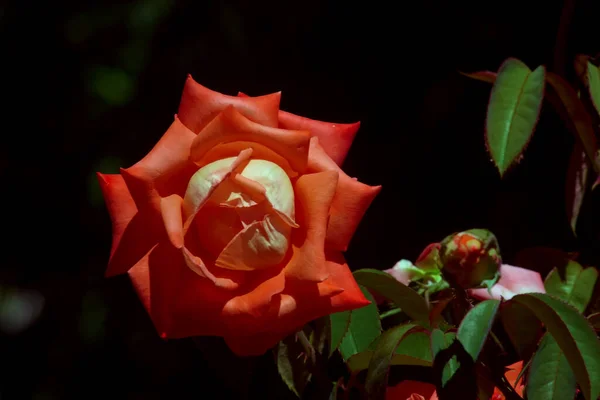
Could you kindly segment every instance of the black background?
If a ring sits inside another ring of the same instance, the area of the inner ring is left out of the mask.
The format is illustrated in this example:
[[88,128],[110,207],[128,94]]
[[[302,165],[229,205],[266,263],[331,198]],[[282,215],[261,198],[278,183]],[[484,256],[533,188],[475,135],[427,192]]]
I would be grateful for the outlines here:
[[[401,258],[414,259],[423,247],[453,232],[482,226],[497,234],[506,261],[510,263],[517,251],[532,246],[549,246],[569,250],[593,249],[590,218],[579,225],[588,241],[573,237],[565,214],[564,181],[573,138],[547,103],[524,160],[501,181],[484,147],[483,130],[490,85],[463,77],[457,71],[496,70],[506,57],[517,57],[533,68],[552,62],[562,1],[522,0],[491,2],[429,0],[420,2],[276,1],[203,2],[199,1],[140,0],[136,1],[39,2],[27,1],[0,2],[1,125],[0,176],[3,209],[0,286],[35,291],[45,298],[42,314],[29,328],[17,334],[0,331],[0,399],[158,399],[217,398],[229,393],[248,392],[242,382],[251,379],[250,392],[262,398],[277,398],[285,393],[267,357],[260,359],[252,376],[242,373],[244,362],[223,351],[218,340],[207,339],[230,366],[229,373],[221,374],[208,353],[199,351],[189,340],[161,341],[125,276],[103,279],[111,241],[110,223],[94,172],[113,173],[134,163],[149,151],[173,120],[187,73],[206,87],[234,96],[239,90],[253,96],[282,90],[281,108],[310,118],[340,122],[363,122],[343,168],[363,182],[384,187],[365,216],[346,256],[352,268],[389,268]],[[600,52],[597,30],[598,1],[578,0],[569,32],[567,54]]]

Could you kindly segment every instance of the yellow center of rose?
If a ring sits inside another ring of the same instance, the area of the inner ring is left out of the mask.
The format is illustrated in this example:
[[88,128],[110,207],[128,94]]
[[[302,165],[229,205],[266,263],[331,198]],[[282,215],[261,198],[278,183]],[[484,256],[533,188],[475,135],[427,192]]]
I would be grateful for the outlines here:
[[199,169],[191,178],[185,195],[184,204],[196,204],[204,199],[193,221],[202,247],[216,259],[215,265],[222,268],[237,270],[253,270],[267,268],[281,263],[286,255],[290,244],[292,228],[297,226],[294,220],[295,207],[293,186],[286,172],[274,162],[258,159],[251,159],[244,166],[237,169],[219,183],[219,176],[223,176],[223,171],[230,169],[237,157],[230,157],[213,162]]

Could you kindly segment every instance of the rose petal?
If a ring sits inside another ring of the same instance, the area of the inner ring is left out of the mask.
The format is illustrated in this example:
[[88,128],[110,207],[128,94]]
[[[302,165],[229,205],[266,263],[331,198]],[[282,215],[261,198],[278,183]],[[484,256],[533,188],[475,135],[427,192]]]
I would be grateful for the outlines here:
[[318,142],[318,139],[312,137],[310,145],[308,170],[312,172],[331,171],[335,171],[339,173],[339,177],[337,190],[331,206],[330,215],[327,232],[326,245],[333,248],[341,251],[345,251],[360,222],[366,211],[375,197],[381,189],[381,186],[369,186],[351,178],[341,170],[337,164],[328,156]]
[[429,383],[411,380],[404,380],[397,384],[398,385],[388,387],[386,394],[386,400],[412,400],[420,397],[414,397],[417,395],[424,399],[433,400],[433,395],[437,400],[436,389],[435,385]]
[[257,203],[266,200],[270,206],[289,226],[298,227],[295,221],[295,213],[294,188],[287,174],[275,164],[265,160],[261,160],[255,158],[249,162],[241,171],[232,176],[232,180],[242,187],[244,192],[255,197]]
[[[322,121],[311,119],[280,110],[278,117],[280,128],[295,130],[306,130],[310,131],[312,136],[318,137],[319,142],[325,151],[338,166],[342,164],[351,146],[357,132],[360,126],[360,122],[350,123],[335,123]],[[239,91],[238,96],[245,98],[253,98]]]
[[179,270],[176,292],[171,302],[169,310],[171,320],[173,323],[171,329],[168,333],[169,338],[181,338],[193,336],[223,336],[228,333],[228,329],[223,320],[222,313],[223,308],[236,292],[228,291],[216,286],[210,280],[202,278],[188,268],[184,266],[173,272],[176,274]]
[[267,147],[256,142],[240,141],[223,143],[212,148],[204,155],[201,161],[197,165],[202,166],[221,159],[236,156],[243,150],[250,148],[254,151],[252,154],[254,159],[257,159],[270,161],[276,164],[283,169],[290,178],[293,178],[299,176],[297,172],[293,170],[288,161],[283,157]]
[[252,154],[252,149],[245,149],[240,152],[236,158],[221,159],[199,170],[190,178],[183,202],[184,220],[184,234],[188,230],[194,218],[202,207],[210,197],[213,192],[238,168],[246,164]]
[[216,260],[215,265],[219,267],[234,270],[242,270],[251,271],[275,266],[282,262],[287,252],[289,245],[290,232],[292,228],[288,225],[277,215],[267,216],[262,220],[253,222],[240,231],[225,247]]
[[181,273],[184,266],[180,251],[165,243],[156,245],[128,271],[133,287],[153,322],[159,334],[166,337],[171,337],[173,320],[171,316],[170,308],[175,298]]
[[210,122],[193,140],[190,153],[190,160],[194,162],[200,162],[210,149],[220,144],[238,141],[251,141],[264,145],[286,159],[294,170],[301,173],[305,171],[307,162],[310,136],[309,131],[297,131],[274,128],[256,123],[245,117],[232,107],[228,107]]
[[153,149],[141,160],[129,168],[120,170],[138,207],[141,208],[149,204],[158,211],[160,206],[160,198],[176,193],[182,195],[186,188],[187,182],[197,167],[188,160],[190,147],[196,135],[183,125],[176,116],[174,121]]
[[138,211],[122,176],[117,174],[98,174],[99,183],[112,221],[112,243],[109,261],[105,276],[109,277],[125,273],[145,256],[158,241],[159,234],[152,227],[148,228],[147,224],[156,220],[156,216],[146,210]]
[[219,270],[221,276],[215,275],[207,266],[202,259],[191,252],[187,247],[183,247],[182,250],[185,263],[189,268],[199,276],[207,279],[213,283],[216,287],[227,290],[234,290],[238,289],[239,285],[238,279],[229,271],[225,270]]
[[137,208],[121,175],[117,174],[105,174],[97,173],[97,177],[99,182],[112,223],[112,245],[110,255],[111,260],[115,252],[128,225],[137,212]]
[[400,268],[401,263],[405,260],[402,260],[397,263],[396,264],[393,268],[385,270],[383,271],[391,275],[398,281],[405,285],[409,285],[409,284],[411,280],[412,274],[410,270]]
[[[242,280],[240,274],[233,274],[227,271],[217,270],[212,271],[199,256],[183,245],[185,241],[197,245],[198,239],[193,232],[188,232],[189,226],[199,210],[214,190],[233,170],[251,154],[251,150],[242,152],[238,158],[225,163],[213,173],[206,177],[201,177],[206,179],[186,192],[186,200],[177,195],[172,195],[161,199],[160,208],[164,226],[171,244],[182,251],[183,259],[188,267],[200,276],[213,282],[216,286],[228,290],[233,290],[237,289]],[[186,224],[184,225],[184,214],[187,209]]]
[[[177,338],[207,335],[232,336],[241,334],[252,335],[266,327],[263,321],[277,321],[279,293],[286,286],[282,270],[273,269],[258,271],[252,274],[251,280],[233,292],[225,291],[215,286],[208,280],[199,277],[188,269],[184,268],[180,278],[176,297],[172,303],[170,311],[174,326],[168,337]],[[197,297],[202,293],[202,298]]]
[[177,193],[161,199],[161,213],[166,231],[172,245],[178,249],[182,248],[184,244],[184,236],[182,218],[182,212],[183,200]]
[[305,130],[309,130],[311,134],[319,139],[319,142],[325,151],[337,165],[342,165],[351,146],[357,132],[360,126],[360,122],[345,124],[327,122],[310,119],[303,117],[284,111],[279,111],[279,127],[284,129]]
[[[255,287],[244,286],[245,293],[230,299],[223,308],[222,315],[230,327],[234,332],[246,328],[252,329],[253,324],[252,320],[263,318],[271,320],[275,319],[278,312],[279,304],[272,304],[272,298],[283,291],[286,283],[284,274],[281,269],[273,269],[256,271],[256,277],[260,277],[263,279],[254,279]],[[261,326],[260,322],[257,326]]]
[[246,318],[237,320],[240,327],[237,331],[233,329],[224,339],[235,353],[241,356],[254,355],[261,355],[283,338],[298,331],[305,324],[317,318],[336,312],[354,309],[370,304],[359,288],[341,253],[334,251],[326,253],[326,264],[329,275],[328,279],[319,283],[296,280],[287,280],[283,292],[272,297],[268,310],[259,317],[250,317],[246,313]]
[[336,312],[349,310],[362,307],[371,303],[364,295],[360,289],[342,253],[334,250],[326,250],[326,260],[329,276],[327,280],[317,285],[327,284],[344,290],[330,298],[331,312]]
[[297,217],[300,228],[294,231],[292,244],[293,254],[289,264],[285,267],[286,276],[297,279],[318,282],[325,280],[329,274],[326,268],[324,249],[327,230],[327,221],[331,204],[335,194],[338,181],[338,174],[333,171],[324,171],[326,172],[302,175],[296,182],[295,189],[297,208]]
[[500,268],[500,279],[491,289],[492,295],[490,296],[487,289],[470,289],[469,294],[473,297],[481,300],[494,299],[500,300],[501,297],[507,300],[518,294],[531,293],[545,293],[544,285],[541,276],[538,272],[506,264],[502,264]]
[[217,114],[229,106],[233,106],[247,118],[259,124],[271,127],[277,127],[277,119],[281,94],[280,92],[258,97],[250,98],[243,98],[225,95],[209,89],[195,82],[192,77],[188,75],[184,87],[179,107],[178,114],[184,124],[191,130],[196,133],[200,132]]

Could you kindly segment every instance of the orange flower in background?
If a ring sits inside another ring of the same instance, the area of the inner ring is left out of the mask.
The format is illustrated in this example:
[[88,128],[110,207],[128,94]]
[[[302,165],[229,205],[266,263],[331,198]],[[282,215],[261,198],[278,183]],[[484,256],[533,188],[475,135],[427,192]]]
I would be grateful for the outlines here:
[[[517,379],[523,368],[523,361],[519,361],[506,367],[505,377],[506,379],[514,389],[519,396],[523,397],[524,387],[522,379],[517,386]],[[505,397],[499,389],[495,387],[491,400],[505,400]]]
[[[388,387],[386,394],[386,400],[438,400],[435,385],[424,382],[409,380],[404,380],[394,386]],[[510,384],[515,390],[518,395],[523,397],[524,387],[522,380],[518,386],[515,385],[518,377],[523,367],[522,360],[507,367],[507,371],[505,373],[505,377]],[[494,388],[493,394],[490,400],[505,400],[505,397],[498,388]]]
[[386,400],[438,400],[438,398],[435,385],[429,383],[411,380],[404,380],[394,386],[388,387],[386,394]]
[[543,281],[539,272],[506,264],[502,264],[500,268],[500,279],[491,289],[491,293],[486,289],[468,289],[470,295],[479,300],[483,300],[494,299],[498,300],[502,299],[509,300],[516,295],[527,293],[546,293]]
[[280,93],[257,97],[229,96],[209,90],[188,77],[175,120],[157,144],[141,161],[117,174],[98,174],[113,226],[113,242],[106,276],[128,273],[137,293],[162,338],[179,338],[191,336],[222,336],[237,355],[262,354],[280,340],[313,319],[335,312],[361,307],[369,303],[356,284],[342,255],[364,214],[380,188],[366,185],[348,176],[339,168],[360,124],[335,124],[307,119],[279,110]]

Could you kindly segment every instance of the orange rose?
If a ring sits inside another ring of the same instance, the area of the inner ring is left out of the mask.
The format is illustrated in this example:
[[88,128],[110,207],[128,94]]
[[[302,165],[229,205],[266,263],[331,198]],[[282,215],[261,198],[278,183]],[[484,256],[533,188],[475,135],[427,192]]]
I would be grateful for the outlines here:
[[280,93],[256,97],[228,96],[209,90],[188,77],[174,122],[149,154],[133,166],[113,175],[98,174],[113,226],[113,242],[106,276],[128,273],[138,295],[162,338],[175,338],[207,335],[224,337],[230,348],[239,355],[262,354],[284,337],[313,319],[335,312],[362,307],[368,303],[354,280],[342,255],[366,210],[381,188],[363,184],[345,174],[338,166],[345,156],[360,124],[335,124],[307,119],[279,110]]
[[[387,387],[386,396],[386,400],[438,400],[435,385],[424,382],[409,380],[404,380],[394,386]],[[523,361],[519,361],[506,367],[505,377],[518,395],[523,397],[524,387],[521,380],[520,385],[515,385],[523,367]],[[490,400],[505,400],[505,397],[496,386]]]
[[425,382],[410,380],[404,380],[397,384],[398,385],[388,387],[386,394],[386,400],[438,400],[438,398],[435,385]]
[[[517,386],[517,379],[521,373],[523,366],[523,362],[519,361],[506,367],[505,377],[515,391],[519,396],[523,397],[525,387],[524,387],[522,379],[519,383]],[[501,391],[496,387],[494,390],[493,397],[489,400],[505,400],[505,397]]]

